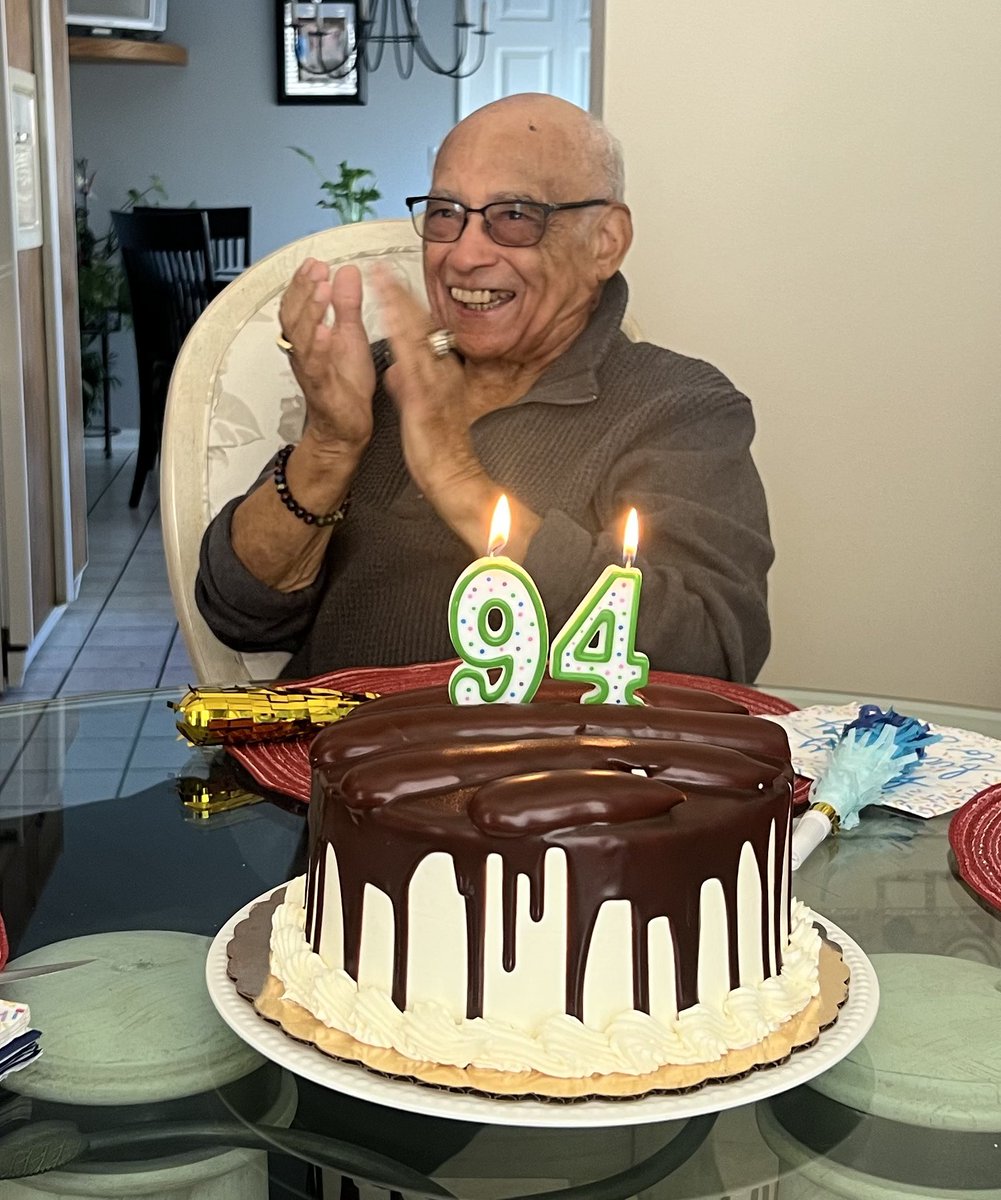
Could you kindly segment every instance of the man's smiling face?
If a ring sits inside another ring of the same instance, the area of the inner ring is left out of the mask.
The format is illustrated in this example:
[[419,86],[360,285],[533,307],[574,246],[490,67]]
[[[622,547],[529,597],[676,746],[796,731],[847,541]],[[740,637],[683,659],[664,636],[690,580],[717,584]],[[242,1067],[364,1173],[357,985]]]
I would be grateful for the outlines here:
[[[602,281],[613,273],[600,249],[600,224],[612,210],[599,207],[552,214],[541,243],[530,247],[506,247],[491,240],[481,215],[470,215],[459,241],[448,243],[424,242],[425,287],[435,322],[454,331],[459,351],[472,362],[498,361],[542,369],[580,335],[598,298]],[[455,128],[445,141],[436,163],[430,194],[477,208],[496,201],[516,199],[555,203],[606,197],[609,189],[595,165],[584,160],[574,126],[587,119],[579,109],[548,97],[520,97],[482,109]]]

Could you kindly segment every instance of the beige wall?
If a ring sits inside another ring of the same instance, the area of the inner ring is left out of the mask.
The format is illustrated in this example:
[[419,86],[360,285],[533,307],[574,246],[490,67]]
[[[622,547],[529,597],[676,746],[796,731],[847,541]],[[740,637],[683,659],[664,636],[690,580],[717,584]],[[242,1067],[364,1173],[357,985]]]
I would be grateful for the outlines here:
[[1001,106],[1001,6],[997,0],[628,0],[607,0],[604,17],[603,113],[624,144],[637,239],[627,264],[636,314],[648,338],[717,363],[754,401],[759,427],[754,453],[767,486],[778,556],[771,578],[774,647],[761,681],[1001,706]]

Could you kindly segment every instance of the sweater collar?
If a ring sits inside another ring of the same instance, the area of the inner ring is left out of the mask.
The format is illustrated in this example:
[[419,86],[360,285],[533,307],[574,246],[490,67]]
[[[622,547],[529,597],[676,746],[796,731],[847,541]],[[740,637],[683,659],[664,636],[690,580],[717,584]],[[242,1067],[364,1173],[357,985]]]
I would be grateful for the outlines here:
[[592,402],[598,395],[597,369],[607,354],[613,339],[619,331],[628,301],[628,286],[620,271],[604,284],[598,304],[584,330],[568,350],[549,366],[530,390],[518,403],[582,404]]

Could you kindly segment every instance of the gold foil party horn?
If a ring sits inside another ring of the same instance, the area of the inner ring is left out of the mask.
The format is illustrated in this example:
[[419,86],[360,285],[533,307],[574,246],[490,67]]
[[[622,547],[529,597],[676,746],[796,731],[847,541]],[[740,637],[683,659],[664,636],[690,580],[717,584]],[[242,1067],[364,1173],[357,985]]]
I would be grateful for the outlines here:
[[221,745],[285,739],[301,736],[344,717],[367,700],[375,698],[376,693],[355,693],[323,688],[306,688],[286,691],[254,686],[239,686],[219,689],[193,688],[178,702],[167,702],[178,713],[177,728],[194,745]]

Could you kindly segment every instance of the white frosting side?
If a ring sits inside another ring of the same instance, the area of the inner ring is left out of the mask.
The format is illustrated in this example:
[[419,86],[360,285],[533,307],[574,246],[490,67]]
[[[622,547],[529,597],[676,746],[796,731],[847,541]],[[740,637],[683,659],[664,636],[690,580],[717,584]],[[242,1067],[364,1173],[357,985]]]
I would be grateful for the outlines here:
[[700,1004],[704,1005],[711,1011],[720,1007],[730,989],[729,984],[730,974],[728,957],[726,952],[728,944],[728,918],[726,902],[721,882],[716,878],[710,878],[703,881],[700,891],[697,993]]
[[[304,934],[304,876],[289,884],[284,902],[274,913],[271,941],[271,972],[284,983],[284,996],[313,1013],[322,1022],[373,1046],[392,1047],[409,1058],[463,1067],[471,1065],[509,1071],[532,1069],[557,1077],[577,1077],[614,1072],[640,1075],[664,1065],[714,1061],[730,1050],[753,1045],[802,1009],[819,990],[818,969],[820,941],[807,908],[794,900],[791,935],[783,953],[783,972],[755,986],[743,986],[727,993],[718,1007],[699,1002],[673,1019],[661,1020],[630,1008],[622,1010],[599,1029],[590,1028],[562,1012],[543,1017],[535,1026],[519,1026],[496,1017],[455,1018],[442,1003],[420,999],[402,1013],[382,987],[358,986],[350,976],[311,951]],[[611,970],[630,975],[628,940]],[[550,970],[562,979],[563,963],[551,962]],[[656,1008],[662,1013],[670,1002],[663,998]]]
[[676,973],[674,947],[669,917],[659,915],[649,922],[647,929],[648,968],[649,980],[649,1014],[667,1026],[674,1021],[678,1014],[676,987]]
[[739,977],[742,983],[759,984],[765,976],[762,967],[762,890],[757,862],[752,846],[745,842],[742,848],[738,870],[738,885],[739,907],[737,926]]
[[[519,1026],[564,1011],[566,999],[566,983],[562,973],[551,970],[553,962],[565,962],[567,947],[567,864],[564,849],[549,847],[544,860],[541,921],[531,920],[528,877],[518,876],[515,940],[515,969],[509,973],[503,969],[503,930],[500,920],[488,920],[484,933],[484,963],[483,1016]],[[498,853],[490,853],[486,863],[486,911],[494,914],[502,912],[502,859]],[[465,1014],[466,990],[464,977],[460,1016]],[[463,919],[461,938],[465,947],[465,924]],[[435,950],[441,954],[441,944]]]
[[[454,865],[451,856],[443,852],[435,852],[426,856],[414,871],[408,891],[409,918],[412,934],[408,939],[408,958],[407,962],[408,998],[411,1004],[427,1000],[442,1002],[450,1015],[457,1020],[465,1016],[467,995],[466,905],[456,886]],[[450,948],[448,953],[441,953],[443,945]],[[386,900],[391,917],[393,908]],[[342,960],[327,959],[335,963]]]
[[[566,1003],[566,975],[554,965],[565,963],[568,943],[568,869],[565,851],[552,846],[546,853],[542,874],[542,919],[531,919],[528,877],[517,878],[513,936],[515,959],[512,972],[503,968],[502,891],[503,867],[499,853],[487,855],[486,870],[482,1016],[525,1030],[536,1030],[547,1017],[563,1014]],[[466,1014],[466,904],[458,889],[453,860],[448,854],[435,851],[419,862],[408,887],[407,992],[410,1006],[424,1000],[441,1003],[457,1021]],[[725,952],[731,923],[736,919],[741,983],[760,983],[762,888],[753,847],[745,842],[738,863],[736,918],[728,912],[720,881],[708,879],[702,886],[697,993],[699,1001],[715,1009],[729,990],[729,963]],[[627,900],[608,900],[599,909],[592,933],[583,984],[583,1024],[599,1032],[630,1005],[632,998],[632,912]],[[396,932],[390,897],[366,884],[358,983],[391,994]],[[667,917],[651,923],[646,934],[652,955],[649,974],[650,1013],[666,1023],[676,1017],[674,946]],[[338,861],[334,849],[327,845],[320,956],[332,967],[344,966]],[[768,880],[775,880],[775,823],[769,829]],[[776,959],[773,916],[766,928],[770,974]],[[774,903],[768,888],[767,912],[774,915]]]
[[[395,919],[391,900],[383,891],[367,882],[364,887],[362,914],[362,927],[358,968],[358,986],[364,990],[377,990],[392,994],[395,929]],[[325,916],[322,924],[327,923]]]
[[[790,878],[791,872],[791,855],[787,852],[782,858],[781,870],[782,874],[782,896],[790,896],[791,888]],[[788,910],[784,904],[780,912],[779,936],[782,944],[789,935]],[[787,818],[784,833],[784,843],[786,847],[790,847],[792,831],[791,825],[792,819],[791,812]],[[773,838],[776,832],[773,823]]]
[[[618,1014],[632,1008],[633,985],[631,963],[632,907],[627,900],[607,900],[600,906],[592,931],[584,975],[583,1008],[584,1024],[591,1030],[600,1031],[608,1027]],[[552,973],[565,981],[565,953]],[[630,964],[627,970],[617,969],[624,962]],[[565,1003],[560,1006],[562,1014]]]
[[[768,951],[768,974],[774,974],[776,967],[776,947],[775,938],[772,932],[776,927],[775,898],[775,856],[776,828],[774,820],[770,828],[767,858],[767,875],[765,893],[767,899],[769,924]],[[781,896],[785,897],[789,894],[784,884]]]

